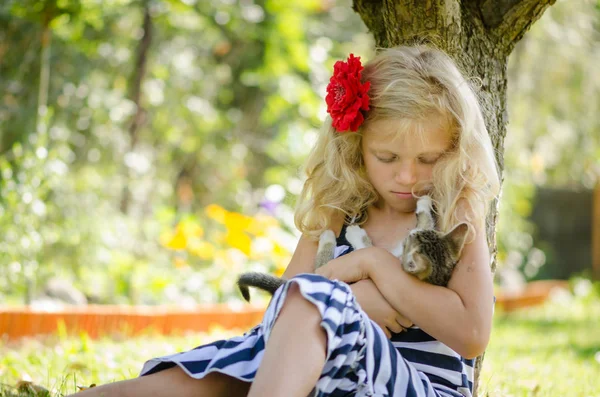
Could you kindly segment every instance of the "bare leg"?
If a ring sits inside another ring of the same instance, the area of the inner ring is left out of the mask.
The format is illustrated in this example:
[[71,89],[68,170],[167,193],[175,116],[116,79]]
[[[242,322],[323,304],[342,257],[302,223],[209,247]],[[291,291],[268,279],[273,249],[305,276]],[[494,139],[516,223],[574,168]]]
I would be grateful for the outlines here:
[[224,397],[236,396],[246,397],[251,384],[219,373],[212,373],[201,379],[195,379],[189,376],[180,367],[174,367],[155,374],[108,384],[86,390],[76,394],[77,397],[170,397],[174,396],[181,397]]
[[265,352],[250,391],[247,397],[306,397],[316,384],[319,378],[325,363],[327,341],[325,331],[320,327],[321,317],[316,307],[302,296],[296,284],[291,284],[283,306],[266,345]]

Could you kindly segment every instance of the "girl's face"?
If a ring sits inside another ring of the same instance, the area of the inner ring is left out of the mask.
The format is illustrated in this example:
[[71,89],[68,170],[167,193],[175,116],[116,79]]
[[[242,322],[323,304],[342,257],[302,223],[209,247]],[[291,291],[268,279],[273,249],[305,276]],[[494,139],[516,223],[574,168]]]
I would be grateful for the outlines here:
[[391,119],[387,119],[371,122],[363,133],[362,146],[362,152],[368,178],[380,196],[379,208],[402,212],[413,212],[416,207],[416,199],[411,193],[413,187],[418,183],[431,181],[433,168],[435,164],[451,146],[451,135],[447,128],[438,117],[433,117],[429,120],[416,123],[413,128],[398,136],[398,121]]

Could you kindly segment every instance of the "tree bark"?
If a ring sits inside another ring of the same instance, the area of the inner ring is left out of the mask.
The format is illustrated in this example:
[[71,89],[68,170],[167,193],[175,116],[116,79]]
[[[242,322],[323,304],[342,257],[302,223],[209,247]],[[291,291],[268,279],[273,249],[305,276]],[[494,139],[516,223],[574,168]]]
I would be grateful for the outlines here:
[[[508,57],[516,44],[530,27],[555,0],[410,0],[353,0],[353,8],[360,16],[374,37],[377,47],[389,47],[403,44],[430,43],[446,51],[457,63],[469,79],[478,79],[480,88],[480,98],[488,131],[495,149],[496,157],[501,175],[504,167],[503,156],[506,127],[508,120],[506,102],[507,74],[507,65]],[[487,235],[493,259],[491,272],[495,272],[497,251],[495,235],[495,228],[498,211],[496,199],[488,221]],[[473,394],[477,395],[477,386],[483,359],[483,355],[476,362]]]

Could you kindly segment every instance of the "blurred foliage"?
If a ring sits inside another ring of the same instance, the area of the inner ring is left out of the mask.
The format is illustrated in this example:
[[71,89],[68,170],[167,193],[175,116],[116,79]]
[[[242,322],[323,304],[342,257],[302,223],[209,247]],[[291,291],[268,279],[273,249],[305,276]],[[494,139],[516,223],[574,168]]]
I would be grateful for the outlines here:
[[[325,113],[323,98],[333,62],[351,51],[368,57],[373,43],[348,1],[292,0],[284,4],[273,0],[244,1],[114,0],[32,0],[3,2],[0,11],[0,61],[0,151],[1,157],[0,228],[4,233],[0,248],[0,300],[36,299],[51,274],[71,280],[93,301],[143,303],[239,300],[233,288],[236,272],[252,268],[280,272],[295,245],[291,208],[302,183],[297,172]],[[42,62],[42,33],[46,22],[51,30],[47,110],[38,103]],[[139,58],[145,10],[150,14],[150,46],[145,59]],[[216,222],[205,210],[219,203],[227,216],[225,223]],[[253,233],[251,228],[266,221],[270,226],[269,236]],[[136,76],[141,76],[141,101],[135,103]],[[131,127],[139,105],[142,121],[136,131]],[[125,190],[131,195],[126,211],[121,211]],[[43,117],[48,131],[38,129],[37,113]],[[200,229],[205,237],[187,237]],[[169,243],[161,244],[169,233],[174,233]]]
[[600,118],[596,116],[600,105],[600,74],[596,72],[600,60],[600,9],[594,0],[567,1],[563,0],[550,7],[517,45],[509,60],[508,79],[508,111],[510,119],[506,136],[504,157],[505,163],[503,191],[497,228],[498,256],[500,273],[507,268],[518,271],[525,279],[534,278],[545,261],[545,255],[540,246],[544,242],[536,242],[534,226],[526,219],[530,214],[536,186],[548,186],[572,189],[591,188],[600,181]]
[[[0,3],[0,152],[0,230],[4,230],[0,248],[0,301],[32,300],[39,296],[51,275],[69,279],[94,302],[159,303],[240,300],[234,288],[235,273],[251,269],[281,272],[297,240],[291,209],[303,183],[298,171],[325,115],[324,92],[334,62],[352,52],[368,59],[373,53],[373,41],[348,0],[212,0],[13,0]],[[498,236],[501,263],[514,252],[521,252],[521,266],[529,261],[531,226],[525,222],[536,183],[591,185],[598,165],[598,118],[592,116],[598,107],[598,74],[593,72],[598,61],[598,9],[588,0],[558,1],[533,28],[511,57],[509,91],[510,124],[506,144],[506,170]],[[42,39],[45,27],[50,28],[47,93],[39,82],[44,66]],[[148,35],[144,32],[144,14],[150,15]],[[149,45],[145,58],[141,54],[144,41]],[[129,205],[122,207],[126,191]]]

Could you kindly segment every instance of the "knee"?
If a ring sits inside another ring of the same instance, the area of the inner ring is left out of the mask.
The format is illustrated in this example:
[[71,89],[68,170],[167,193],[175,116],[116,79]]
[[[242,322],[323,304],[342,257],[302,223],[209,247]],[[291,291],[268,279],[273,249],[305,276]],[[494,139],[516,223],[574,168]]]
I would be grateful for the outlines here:
[[300,288],[297,283],[290,283],[290,285],[285,296],[285,300],[282,309],[287,307],[294,306],[302,305],[303,301],[306,301],[300,290]]
[[284,303],[281,309],[280,315],[287,313],[301,314],[304,315],[312,313],[316,316],[319,315],[318,310],[314,304],[310,302],[303,296],[297,283],[291,283],[286,294]]

